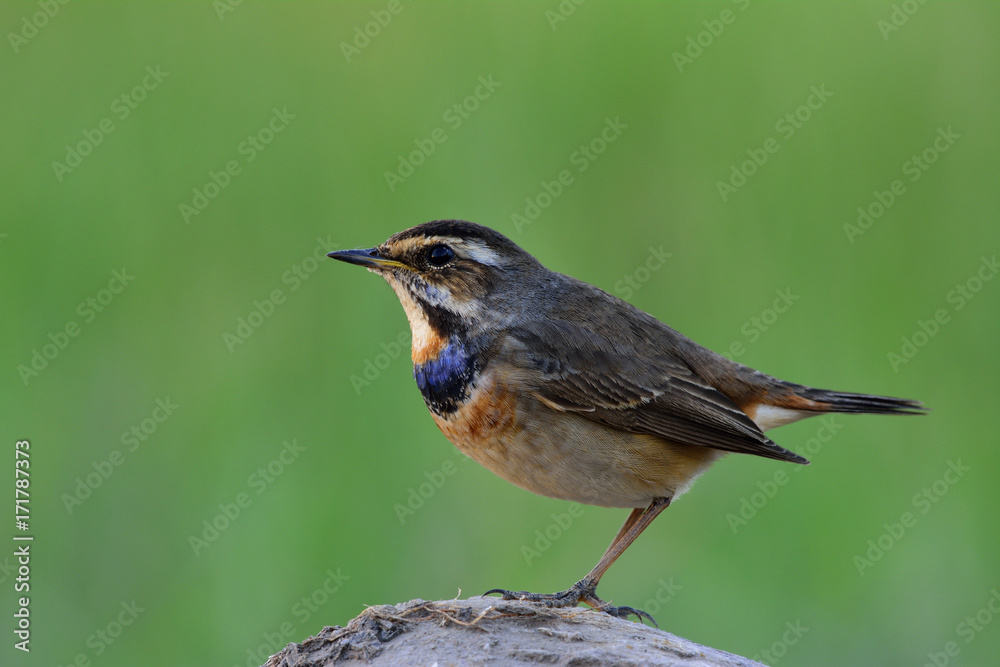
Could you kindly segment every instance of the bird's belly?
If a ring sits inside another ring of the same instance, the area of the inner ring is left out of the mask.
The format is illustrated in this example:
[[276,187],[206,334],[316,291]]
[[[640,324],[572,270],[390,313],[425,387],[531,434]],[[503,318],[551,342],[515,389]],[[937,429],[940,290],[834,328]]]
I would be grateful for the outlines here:
[[515,393],[492,372],[480,376],[470,390],[468,399],[455,411],[446,415],[432,414],[439,428],[461,451],[501,477],[527,490],[549,497],[608,507],[645,507],[656,497],[676,497],[687,490],[693,480],[724,452],[708,448],[674,443],[656,437],[618,431],[574,413],[554,410],[531,396]]

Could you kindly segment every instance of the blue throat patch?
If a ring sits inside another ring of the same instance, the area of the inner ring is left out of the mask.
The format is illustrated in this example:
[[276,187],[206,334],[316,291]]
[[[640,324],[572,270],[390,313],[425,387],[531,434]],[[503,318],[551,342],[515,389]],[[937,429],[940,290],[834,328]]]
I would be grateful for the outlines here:
[[435,359],[413,366],[414,378],[429,408],[436,414],[443,415],[455,412],[469,395],[469,386],[473,382],[476,372],[475,359],[465,343],[453,336]]

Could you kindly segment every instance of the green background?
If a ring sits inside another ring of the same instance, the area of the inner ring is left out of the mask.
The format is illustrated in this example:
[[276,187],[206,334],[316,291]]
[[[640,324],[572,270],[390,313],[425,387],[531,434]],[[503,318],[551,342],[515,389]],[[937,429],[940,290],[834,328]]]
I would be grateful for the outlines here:
[[[468,218],[504,232],[550,267],[611,290],[717,352],[742,342],[741,362],[795,382],[923,399],[934,411],[926,418],[841,417],[837,433],[802,468],[744,456],[726,457],[639,539],[600,584],[604,598],[653,610],[661,628],[706,644],[781,664],[920,665],[955,641],[953,664],[987,664],[1000,650],[1000,618],[974,631],[959,625],[985,607],[1000,584],[997,423],[1000,280],[976,282],[1000,248],[997,119],[1000,115],[1000,6],[993,2],[903,3],[912,15],[891,33],[892,3],[584,3],[553,24],[556,0],[542,3],[401,3],[390,16],[386,3],[254,2],[127,3],[68,3],[35,32],[23,25],[46,3],[6,2],[1,6],[0,275],[4,283],[0,410],[8,472],[17,438],[31,441],[31,654],[12,650],[13,542],[0,551],[4,664],[68,665],[81,654],[94,665],[243,665],[264,662],[268,635],[279,647],[350,619],[369,604],[473,595],[492,587],[561,591],[593,566],[627,512],[586,506],[565,530],[550,528],[570,504],[528,494],[461,457],[432,424],[395,341],[407,331],[404,313],[383,281],[351,266],[309,259],[326,247],[367,247],[406,227],[435,218]],[[447,138],[393,191],[384,176],[439,127]],[[724,201],[717,185],[772,136],[779,148]],[[845,229],[898,178],[905,189],[880,218],[851,240]],[[189,541],[242,493],[251,503],[197,554]],[[574,180],[527,226],[512,220],[564,169]],[[573,154],[599,136],[607,118],[628,126],[581,172]],[[53,168],[107,117],[114,128],[69,173]],[[186,222],[181,209],[234,159],[240,171]],[[948,129],[958,137],[915,182],[903,168]],[[770,434],[781,444],[804,453],[823,424],[811,419]],[[67,508],[66,497],[117,450],[120,464],[86,499]],[[225,339],[276,289],[283,301],[239,344]],[[179,406],[131,451],[121,437],[153,416],[159,398]],[[478,90],[480,76],[499,84],[457,128],[444,114]],[[888,361],[940,309],[947,318],[905,364]],[[276,109],[294,116],[251,161],[242,143],[268,126]],[[399,518],[396,508],[445,466],[452,471],[413,514]],[[80,328],[36,375],[22,371],[71,322]],[[293,440],[303,450],[268,483],[253,476]],[[122,119],[120,98],[141,85],[149,66],[162,77]],[[98,637],[132,601],[143,610],[109,645]],[[343,48],[375,17],[390,21],[348,60]],[[861,573],[855,559],[881,538],[888,550]],[[808,118],[789,138],[775,125],[795,110]],[[763,505],[745,525],[730,525],[743,500]],[[558,536],[528,564],[525,553],[547,529]],[[769,313],[778,289],[797,296],[785,313]],[[813,111],[802,110],[813,86],[833,94]],[[102,292],[122,268],[132,279],[120,293]],[[658,269],[644,271],[652,248],[672,254]],[[914,517],[898,539],[885,534],[907,511]],[[764,504],[764,491],[779,470],[786,482]],[[980,291],[960,302],[951,291],[969,282]],[[615,287],[628,276],[640,281],[629,295]],[[945,483],[949,461],[968,470]],[[112,297],[99,313],[79,304]]]

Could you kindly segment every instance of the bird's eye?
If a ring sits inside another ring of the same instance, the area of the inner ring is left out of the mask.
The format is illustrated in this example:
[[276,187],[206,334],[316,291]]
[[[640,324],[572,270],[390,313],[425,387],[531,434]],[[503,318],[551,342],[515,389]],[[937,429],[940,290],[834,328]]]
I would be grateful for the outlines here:
[[454,251],[446,245],[438,244],[429,249],[427,256],[427,260],[432,266],[441,267],[445,265],[455,257]]

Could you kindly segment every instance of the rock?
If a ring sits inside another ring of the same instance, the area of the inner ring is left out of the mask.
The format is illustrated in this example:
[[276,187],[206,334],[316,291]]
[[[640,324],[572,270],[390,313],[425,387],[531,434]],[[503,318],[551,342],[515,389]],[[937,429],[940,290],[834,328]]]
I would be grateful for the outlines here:
[[683,639],[657,629],[586,608],[549,608],[541,604],[521,601],[505,601],[492,596],[431,602],[416,599],[403,604],[371,606],[344,627],[325,627],[319,634],[298,644],[291,644],[268,660],[264,667],[321,667],[344,664],[449,666],[454,665],[544,665],[585,666],[764,667],[760,663]]

